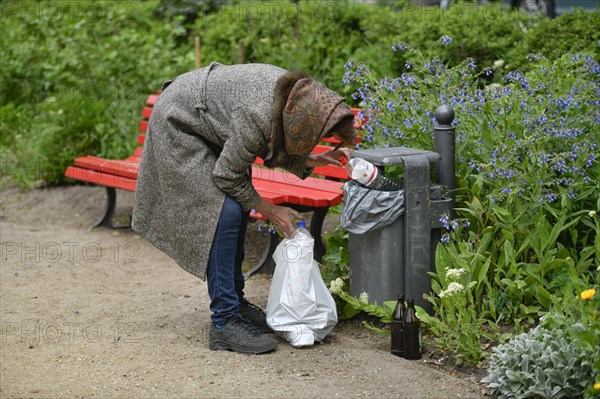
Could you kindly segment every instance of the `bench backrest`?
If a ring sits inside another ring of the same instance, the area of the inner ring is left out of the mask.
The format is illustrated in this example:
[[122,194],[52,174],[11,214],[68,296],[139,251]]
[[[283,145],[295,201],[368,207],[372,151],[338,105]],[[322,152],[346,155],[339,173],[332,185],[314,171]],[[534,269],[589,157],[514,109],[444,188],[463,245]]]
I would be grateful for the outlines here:
[[[140,121],[139,128],[140,133],[137,140],[138,146],[135,152],[135,156],[141,157],[142,148],[145,138],[145,134],[148,127],[148,122],[155,104],[160,94],[160,90],[155,94],[149,95],[145,102],[145,106],[142,111],[142,120]],[[348,180],[349,178],[344,167],[340,167],[332,165],[315,167],[312,174],[318,176],[335,179]],[[340,142],[334,137],[323,139],[321,144],[314,146],[313,153],[321,153],[328,150],[332,147]],[[357,108],[350,108],[355,116],[355,126],[358,130],[362,130],[363,126],[367,120],[363,115],[359,115],[361,109]],[[263,160],[258,157],[254,163],[256,165],[263,165]],[[358,136],[357,143],[362,139]]]

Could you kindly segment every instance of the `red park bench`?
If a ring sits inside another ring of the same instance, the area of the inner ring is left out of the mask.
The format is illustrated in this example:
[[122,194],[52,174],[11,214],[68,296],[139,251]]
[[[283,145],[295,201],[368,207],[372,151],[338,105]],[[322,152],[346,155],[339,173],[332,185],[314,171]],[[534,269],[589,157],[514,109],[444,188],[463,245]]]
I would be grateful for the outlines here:
[[[253,185],[262,198],[273,204],[288,206],[300,212],[312,212],[310,231],[315,239],[315,257],[319,260],[326,251],[321,234],[324,220],[329,208],[341,203],[343,195],[343,181],[349,179],[345,168],[332,165],[316,167],[307,179],[301,180],[292,174],[280,169],[268,169],[263,167],[263,159],[257,158],[252,167],[252,177]],[[90,155],[76,158],[73,165],[66,168],[65,176],[72,179],[106,187],[106,204],[101,216],[91,227],[105,226],[113,228],[130,226],[113,226],[113,218],[116,206],[116,188],[134,192],[137,178],[148,121],[159,94],[151,94],[147,99],[142,114],[137,141],[138,146],[130,157],[122,160],[105,159]],[[269,242],[254,266],[253,271],[260,269],[268,260],[278,240],[270,235]],[[337,140],[331,137],[313,149],[314,153],[326,152]],[[358,115],[359,109],[351,109],[356,117],[355,126],[360,129],[362,125]],[[266,220],[265,216],[253,211],[249,214],[252,218]]]

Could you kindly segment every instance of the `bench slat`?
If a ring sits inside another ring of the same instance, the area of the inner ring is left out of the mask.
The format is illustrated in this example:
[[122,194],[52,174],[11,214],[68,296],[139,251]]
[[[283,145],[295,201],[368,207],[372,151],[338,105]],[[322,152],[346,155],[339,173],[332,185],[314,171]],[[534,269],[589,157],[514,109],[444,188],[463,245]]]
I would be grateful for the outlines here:
[[82,157],[76,158],[74,162],[77,167],[110,174],[121,177],[125,177],[137,180],[139,168],[139,162],[134,162],[123,160],[109,160],[92,156]]
[[157,94],[152,94],[150,95],[149,95],[146,101],[146,104],[150,106],[156,105],[155,104],[158,99],[159,95]]
[[338,187],[338,193],[321,190],[317,190],[304,187],[300,187],[284,186],[280,183],[266,180],[253,180],[253,185],[259,193],[273,191],[281,194],[285,200],[284,204],[299,205],[310,207],[327,207],[336,205],[341,202],[343,193]]
[[259,220],[258,219],[266,221],[268,220],[265,216],[255,210],[252,210],[249,215],[251,218],[255,219]]
[[341,201],[343,193],[342,189],[343,183],[312,177],[302,180],[290,173],[269,169],[261,169],[253,166],[253,184],[259,193],[272,191],[283,195],[286,203],[314,207],[319,207],[332,206],[337,204]]
[[152,107],[144,107],[142,111],[142,118],[147,119],[149,119],[153,109]]
[[76,180],[85,181],[99,185],[122,189],[129,191],[135,191],[136,184],[136,180],[104,173],[93,170],[79,168],[72,166],[68,166],[65,172],[65,176]]
[[303,187],[314,189],[320,189],[324,191],[334,191],[340,188],[343,183],[324,179],[312,175],[303,180],[289,172],[277,169],[273,169],[261,168],[257,166],[252,166],[252,177],[261,180],[266,180],[284,184],[285,185]]

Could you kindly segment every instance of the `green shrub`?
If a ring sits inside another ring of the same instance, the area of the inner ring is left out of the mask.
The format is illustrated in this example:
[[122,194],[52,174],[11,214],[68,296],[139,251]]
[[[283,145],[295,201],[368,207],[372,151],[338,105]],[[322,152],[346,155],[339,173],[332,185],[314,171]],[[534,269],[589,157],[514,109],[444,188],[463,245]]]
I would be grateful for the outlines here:
[[481,381],[488,384],[494,394],[502,398],[523,398],[530,397],[553,398],[575,398],[582,397],[585,389],[593,383],[592,363],[595,358],[600,355],[599,351],[587,351],[578,349],[575,343],[569,340],[567,335],[560,329],[548,330],[538,327],[530,332],[518,335],[505,344],[495,348],[489,364],[488,375]]
[[144,100],[148,94],[157,90],[163,81],[193,68],[193,49],[177,48],[172,35],[177,32],[176,21],[161,21],[151,18],[156,2],[80,2],[60,1],[49,3],[39,2],[26,4],[7,3],[5,11],[14,16],[0,20],[2,32],[0,50],[1,111],[0,144],[4,147],[2,175],[28,186],[38,183],[62,182],[65,168],[77,156],[89,154],[118,158],[131,153]]
[[[529,26],[538,23],[537,19],[528,18],[525,14],[513,11],[500,4],[489,4],[483,5],[460,2],[447,9],[432,7],[406,7],[396,12],[368,14],[361,22],[367,39],[376,49],[369,56],[388,54],[391,43],[402,42],[410,43],[420,48],[420,55],[428,59],[433,58],[442,59],[449,65],[454,66],[460,64],[467,57],[473,58],[479,70],[491,66],[499,59],[509,60],[508,54],[513,47],[518,46],[525,36]],[[404,70],[405,64],[420,61],[412,54],[399,52],[385,57],[384,65],[369,63],[378,74],[397,76]],[[430,45],[445,34],[453,39],[457,45],[444,47]],[[355,54],[355,61],[369,61],[361,54]]]
[[[408,62],[416,62],[406,53],[389,53],[390,44],[400,39],[420,45],[425,56],[434,56],[456,65],[467,56],[474,57],[478,69],[488,67],[501,58],[507,63],[498,63],[494,74],[496,81],[518,61],[510,56],[513,46],[516,54],[527,54],[539,41],[546,45],[545,32],[552,33],[552,43],[561,43],[563,33],[570,49],[591,48],[597,56],[597,39],[590,46],[589,37],[597,38],[597,32],[584,27],[597,25],[598,13],[579,13],[554,21],[543,19],[528,19],[521,13],[514,13],[499,5],[477,6],[461,2],[446,10],[433,7],[416,8],[397,1],[394,7],[360,4],[347,1],[251,2],[236,1],[224,8],[222,2],[194,0],[182,2],[163,1],[133,2],[74,2],[66,0],[51,2],[3,2],[0,43],[0,103],[1,107],[0,140],[4,161],[11,165],[2,168],[3,176],[38,160],[51,160],[56,166],[38,180],[54,183],[63,182],[60,170],[69,163],[68,156],[90,154],[117,157],[130,150],[132,144],[124,144],[123,135],[136,136],[139,111],[147,94],[156,90],[162,82],[194,67],[193,34],[202,36],[202,65],[214,60],[229,64],[239,62],[241,48],[244,62],[263,62],[308,72],[348,98],[355,105],[350,96],[359,86],[343,84],[344,65],[350,58],[371,63],[375,71],[384,75],[397,76]],[[443,33],[454,38],[456,46],[430,46]],[[34,183],[33,174],[28,172],[15,179],[30,185]],[[50,112],[54,107],[65,113],[57,119]],[[64,125],[58,125],[68,120],[79,121]],[[520,51],[521,42],[529,47]],[[93,132],[77,130],[89,127]],[[53,105],[44,102],[53,98]],[[69,148],[57,151],[61,145]]]
[[348,91],[341,81],[344,63],[357,49],[365,44],[360,23],[362,16],[377,9],[366,5],[340,1],[336,2],[301,1],[297,4],[280,0],[265,2],[242,2],[221,8],[217,12],[202,16],[192,28],[192,33],[200,35],[202,42],[202,53],[203,63],[214,61],[228,64],[241,62],[274,64],[286,69],[305,71],[341,93]]
[[530,24],[527,31],[523,36],[521,43],[508,52],[512,65],[512,69],[529,70],[530,64],[525,61],[528,54],[534,53],[540,53],[550,60],[558,59],[565,54],[580,54],[585,53],[592,54],[596,60],[600,62],[600,30],[593,27],[600,27],[600,12],[587,12],[580,10],[575,12],[563,14],[554,19],[544,19],[534,24]]

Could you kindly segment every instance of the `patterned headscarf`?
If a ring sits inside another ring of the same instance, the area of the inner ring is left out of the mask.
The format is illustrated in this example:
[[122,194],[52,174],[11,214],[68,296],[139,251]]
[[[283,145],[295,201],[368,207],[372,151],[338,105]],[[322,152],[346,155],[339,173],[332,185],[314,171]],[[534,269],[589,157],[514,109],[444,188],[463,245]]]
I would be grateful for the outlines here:
[[297,81],[290,93],[283,111],[283,127],[285,135],[285,144],[286,152],[291,155],[306,155],[310,153],[315,145],[323,138],[330,136],[333,128],[346,118],[353,120],[353,115],[344,99],[336,93],[330,90],[322,83],[310,78],[305,78]]

